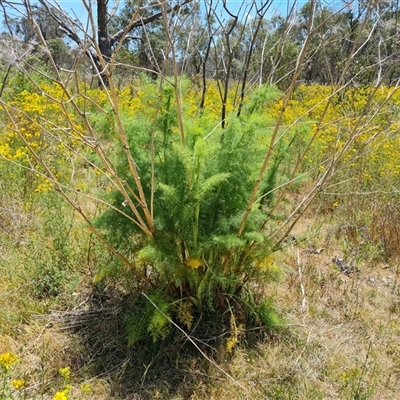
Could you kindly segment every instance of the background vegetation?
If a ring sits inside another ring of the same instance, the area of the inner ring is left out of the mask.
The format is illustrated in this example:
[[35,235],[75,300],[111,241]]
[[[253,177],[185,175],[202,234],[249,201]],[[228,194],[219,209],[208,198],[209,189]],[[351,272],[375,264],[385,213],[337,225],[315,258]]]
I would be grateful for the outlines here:
[[0,246],[0,398],[84,399],[311,398],[395,398],[399,358],[397,347],[399,227],[398,207],[399,155],[399,108],[396,4],[366,2],[333,4],[330,8],[312,0],[301,8],[274,9],[271,2],[246,2],[232,6],[225,2],[142,3],[130,2],[112,9],[107,1],[82,2],[83,19],[47,0],[37,2],[2,2],[4,30],[1,36],[0,159]]

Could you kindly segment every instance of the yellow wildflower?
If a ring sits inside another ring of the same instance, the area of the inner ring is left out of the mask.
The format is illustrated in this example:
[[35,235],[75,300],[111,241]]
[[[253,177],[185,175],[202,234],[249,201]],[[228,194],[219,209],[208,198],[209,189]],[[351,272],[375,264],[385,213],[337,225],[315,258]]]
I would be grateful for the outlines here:
[[84,393],[89,393],[91,392],[91,388],[89,384],[87,383],[82,383],[80,386],[81,391]]
[[201,260],[194,258],[189,258],[188,260],[187,258],[186,265],[189,267],[193,269],[196,269],[203,265],[203,262]]
[[47,192],[51,191],[53,187],[53,183],[46,179],[43,183],[41,183],[36,187],[34,191],[37,193],[46,192]]
[[[64,389],[61,391],[56,392],[56,393],[53,398],[53,400],[68,400],[69,397],[68,396],[69,391],[73,388],[72,387],[71,385],[66,385]],[[69,370],[69,367],[65,367],[68,368]]]
[[68,390],[62,390],[64,391],[59,391],[54,395],[53,400],[68,400]]
[[70,379],[71,372],[70,367],[66,366],[68,367],[60,368],[58,372],[59,372],[60,375],[64,378],[68,380],[69,379]]
[[266,257],[256,263],[256,266],[264,271],[268,271],[269,269],[273,269],[276,267],[274,262],[275,260],[273,255],[272,254],[268,254]]
[[8,352],[0,354],[0,365],[3,369],[7,371],[11,365],[17,362],[18,362],[18,357],[14,354],[10,352]]
[[25,384],[25,380],[23,379],[19,379],[15,380],[12,380],[11,385],[17,390],[21,389]]

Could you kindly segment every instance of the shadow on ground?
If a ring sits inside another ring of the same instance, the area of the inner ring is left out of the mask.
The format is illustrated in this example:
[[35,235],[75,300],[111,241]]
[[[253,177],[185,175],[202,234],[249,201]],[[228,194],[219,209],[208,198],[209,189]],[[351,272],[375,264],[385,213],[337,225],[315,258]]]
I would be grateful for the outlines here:
[[[113,399],[122,399],[127,400],[164,398],[189,399],[201,381],[202,388],[212,383],[212,373],[215,368],[209,360],[226,361],[229,356],[225,348],[226,340],[229,336],[229,318],[213,315],[207,317],[202,316],[201,321],[189,334],[190,339],[176,328],[163,341],[154,342],[151,337],[129,346],[124,322],[124,314],[129,302],[124,298],[106,292],[94,291],[82,309],[59,314],[59,322],[77,337],[81,349],[76,356],[74,370],[86,370],[88,376],[104,379],[108,382]],[[261,339],[262,334],[253,332],[251,336],[247,335],[245,343],[250,347]]]

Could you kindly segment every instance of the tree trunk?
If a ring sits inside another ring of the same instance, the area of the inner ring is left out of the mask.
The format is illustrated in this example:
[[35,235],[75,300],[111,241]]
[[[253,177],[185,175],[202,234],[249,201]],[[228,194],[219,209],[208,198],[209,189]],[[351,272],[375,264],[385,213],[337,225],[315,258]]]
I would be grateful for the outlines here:
[[108,86],[108,81],[109,77],[106,70],[107,66],[112,54],[111,43],[111,39],[109,35],[108,28],[108,14],[107,12],[108,0],[97,0],[97,11],[98,33],[98,42],[100,53],[96,61],[97,66],[99,75],[99,83]]

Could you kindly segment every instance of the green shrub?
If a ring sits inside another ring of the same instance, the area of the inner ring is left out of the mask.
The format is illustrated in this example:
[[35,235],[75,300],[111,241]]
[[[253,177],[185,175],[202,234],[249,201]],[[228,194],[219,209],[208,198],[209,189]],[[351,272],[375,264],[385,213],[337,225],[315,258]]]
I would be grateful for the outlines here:
[[[260,316],[252,320],[272,327],[277,319],[271,308],[264,305],[256,308],[248,299],[247,292],[252,290],[254,283],[272,279],[270,256],[272,246],[262,228],[268,218],[268,207],[257,202],[253,207],[242,234],[238,234],[258,172],[262,163],[270,133],[265,123],[259,116],[248,116],[244,119],[231,118],[225,130],[209,131],[209,123],[199,119],[185,121],[186,131],[186,145],[182,144],[177,128],[176,115],[173,109],[173,92],[168,88],[163,91],[164,98],[155,127],[143,117],[124,118],[130,148],[140,174],[141,183],[147,198],[153,198],[153,207],[155,231],[153,238],[145,237],[137,226],[125,216],[134,217],[120,191],[111,193],[112,208],[108,208],[97,221],[97,226],[103,230],[108,240],[130,260],[133,268],[146,278],[134,284],[134,288],[146,291],[148,287],[157,288],[157,298],[161,308],[184,325],[203,312],[217,312],[223,314],[234,302],[244,315],[251,310]],[[128,325],[137,327],[128,329],[130,341],[134,342],[149,332],[154,339],[161,338],[166,334],[167,319],[147,306],[138,308],[144,323],[138,324],[135,312],[128,319]],[[279,154],[261,186],[264,191],[270,191],[277,181],[281,163],[286,156],[285,151],[278,149]],[[134,188],[135,183],[123,152],[118,157],[118,173],[126,181],[127,187]],[[265,192],[260,191],[256,197],[261,197]]]

